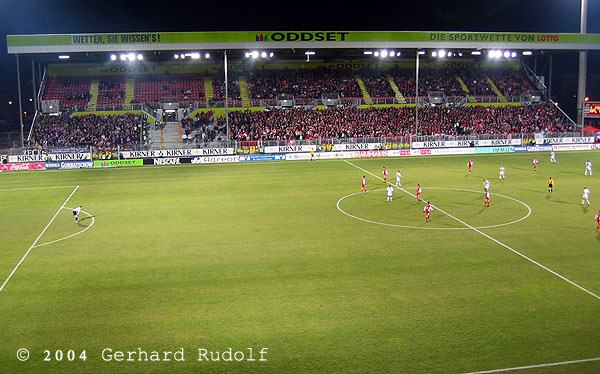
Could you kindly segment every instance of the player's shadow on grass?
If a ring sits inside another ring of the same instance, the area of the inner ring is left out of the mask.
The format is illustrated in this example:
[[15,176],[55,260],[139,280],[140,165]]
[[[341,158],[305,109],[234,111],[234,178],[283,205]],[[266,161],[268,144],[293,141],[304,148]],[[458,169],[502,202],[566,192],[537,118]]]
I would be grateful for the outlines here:
[[486,207],[482,207],[476,214],[477,215],[479,215],[483,213],[488,209],[490,209]]
[[588,212],[588,210],[589,206],[585,205],[582,205],[582,211],[584,214]]
[[93,218],[95,218],[95,216],[90,216],[88,217],[82,217],[79,221],[78,226],[83,227],[87,227],[91,225],[83,224],[84,221],[89,220]]
[[560,173],[563,173],[577,175],[583,175],[582,173],[569,171],[565,171],[561,170]]
[[557,200],[552,198],[552,194],[546,194],[545,198],[550,201],[554,202],[555,203],[565,204],[569,204],[571,203],[567,201]]
[[547,191],[534,190],[526,189],[520,189],[523,191],[537,193],[546,193],[547,195]]

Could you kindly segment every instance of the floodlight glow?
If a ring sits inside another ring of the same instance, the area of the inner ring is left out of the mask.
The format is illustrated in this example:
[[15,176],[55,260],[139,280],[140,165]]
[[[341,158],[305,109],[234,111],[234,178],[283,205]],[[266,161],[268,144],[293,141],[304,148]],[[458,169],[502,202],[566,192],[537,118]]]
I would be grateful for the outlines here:
[[447,57],[451,57],[453,55],[452,52],[448,51],[447,53]]
[[388,56],[388,52],[387,50],[383,50],[380,52],[380,56],[383,58],[386,58]]
[[442,49],[443,50],[439,50],[438,53],[438,57],[440,58],[444,58],[446,55],[446,51]]
[[210,58],[210,54],[208,53],[206,53],[205,56],[206,59],[209,59]]
[[262,53],[261,51],[261,56],[262,58],[266,58],[267,56],[267,54],[264,50]]
[[505,58],[509,58],[510,56],[510,52],[508,51],[504,51],[503,55]]
[[140,61],[144,59],[142,58],[144,58],[142,54],[137,54],[137,60]]
[[458,55],[460,57],[464,56],[463,55],[462,52],[459,52]]
[[258,58],[259,57],[259,53],[258,51],[254,51],[251,53],[251,57],[254,59]]
[[130,61],[135,61],[136,57],[135,53],[129,53],[128,52],[127,57]]
[[269,56],[271,59],[274,55],[274,53],[272,52],[271,53],[270,51]]
[[65,60],[66,59],[70,59],[70,56],[66,55],[59,55],[58,58],[59,59]]
[[185,54],[181,53],[180,56],[181,59],[185,59]]
[[396,54],[395,51],[392,51],[389,53],[390,57],[395,57]]
[[472,51],[471,54],[472,55],[478,56],[482,54],[482,52],[480,51]]
[[420,55],[424,55],[427,53],[424,51],[418,51],[417,54]]
[[379,51],[375,51],[374,54],[375,57],[378,57],[379,55]]
[[127,59],[127,55],[125,54],[120,54],[119,58],[121,61],[125,61]]
[[196,52],[195,53],[191,53],[190,56],[193,59],[200,59],[200,53]]
[[174,54],[174,59],[179,59],[179,54]]
[[532,54],[532,52],[530,51],[524,51],[523,50],[522,55],[527,56],[533,55]]
[[111,54],[110,56],[110,60],[112,61],[116,61],[117,60],[117,56],[115,54]]
[[514,58],[515,58],[517,54],[515,54],[517,53],[513,51],[512,53],[511,51],[511,57]]
[[431,53],[432,57],[436,57],[437,55],[437,51],[434,51]]
[[363,54],[366,55],[372,55],[373,53],[373,51],[364,51]]

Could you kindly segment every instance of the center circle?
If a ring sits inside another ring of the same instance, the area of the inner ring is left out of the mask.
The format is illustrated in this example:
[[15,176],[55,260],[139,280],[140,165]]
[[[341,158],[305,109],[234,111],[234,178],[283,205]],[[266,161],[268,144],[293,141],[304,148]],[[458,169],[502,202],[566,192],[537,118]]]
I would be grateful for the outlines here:
[[[386,198],[385,189],[377,189],[366,193],[358,192],[345,195],[338,200],[336,206],[339,211],[348,217],[368,223],[390,227],[426,230],[472,230],[444,213],[434,211],[431,222],[424,223],[423,217],[417,218],[425,203],[418,203],[410,191],[395,189],[393,201],[387,203]],[[438,204],[445,210],[470,224],[474,229],[488,229],[515,224],[528,218],[533,210],[526,203],[515,198],[491,192],[492,202],[492,208],[483,208],[483,196],[484,192],[468,189],[436,187],[423,187],[423,195],[426,200],[431,197],[431,201],[434,206]],[[524,214],[518,218],[509,217],[514,209],[516,205],[523,210]],[[493,221],[476,226],[470,221],[476,218]],[[394,222],[395,217],[404,218],[408,215],[411,223]],[[478,194],[476,201],[472,198],[465,198],[466,194]],[[492,222],[500,215],[501,223]],[[437,221],[449,227],[434,224]],[[465,213],[461,212],[468,212],[469,218],[465,217]],[[418,222],[422,225],[417,225],[411,222]],[[390,217],[393,222],[388,222]]]

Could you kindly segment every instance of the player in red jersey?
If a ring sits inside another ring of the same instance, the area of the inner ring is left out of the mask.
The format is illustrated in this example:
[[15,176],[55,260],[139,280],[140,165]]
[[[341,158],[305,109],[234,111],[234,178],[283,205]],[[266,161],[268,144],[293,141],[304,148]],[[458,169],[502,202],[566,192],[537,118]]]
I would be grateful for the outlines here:
[[468,173],[471,174],[473,169],[473,162],[472,160],[468,160]]
[[418,202],[421,202],[422,200],[421,196],[422,194],[422,189],[420,185],[421,184],[417,184],[416,193],[416,197]]
[[383,168],[383,178],[385,183],[387,183],[388,170],[387,169],[384,165]]
[[367,187],[366,176],[363,175],[361,185],[361,192],[367,192]]
[[430,219],[430,214],[433,210],[433,209],[429,201],[428,200],[425,206],[423,211],[425,214],[425,220],[427,223]]
[[490,207],[490,194],[489,190],[486,190],[485,194],[485,198],[484,202],[486,207]]
[[536,156],[533,160],[533,170],[536,171],[537,171],[537,166],[538,168],[539,161],[537,157]]
[[596,231],[600,231],[600,209],[599,212],[596,214],[595,219],[597,223],[597,227]]

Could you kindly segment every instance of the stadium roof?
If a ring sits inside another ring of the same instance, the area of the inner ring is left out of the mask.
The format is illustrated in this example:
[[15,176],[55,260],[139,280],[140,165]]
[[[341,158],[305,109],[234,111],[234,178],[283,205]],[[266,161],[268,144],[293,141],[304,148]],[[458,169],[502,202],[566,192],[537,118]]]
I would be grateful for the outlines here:
[[478,49],[483,48],[569,50],[600,50],[600,34],[554,33],[486,32],[408,31],[246,31],[242,32],[146,32],[122,33],[58,34],[18,35],[7,35],[8,54],[69,53],[90,52],[149,51],[195,49],[212,50],[237,49],[338,48],[469,48]]

